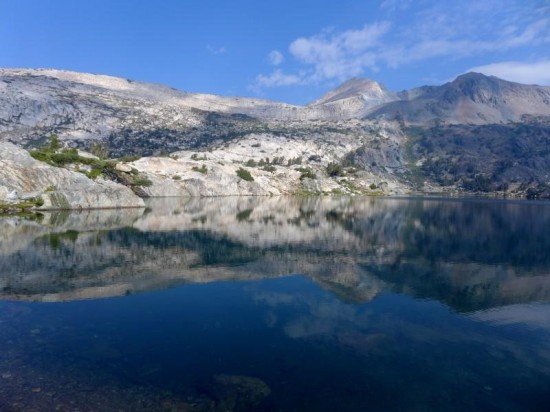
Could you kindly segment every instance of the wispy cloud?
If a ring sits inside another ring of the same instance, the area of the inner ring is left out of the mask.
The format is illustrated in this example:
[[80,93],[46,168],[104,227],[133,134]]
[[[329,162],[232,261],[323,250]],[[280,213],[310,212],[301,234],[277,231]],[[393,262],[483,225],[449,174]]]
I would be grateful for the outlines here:
[[359,74],[367,67],[376,70],[376,57],[370,50],[380,45],[380,38],[391,29],[389,22],[383,21],[369,25],[357,30],[348,30],[341,33],[337,33],[328,31],[314,36],[299,38],[292,42],[289,47],[290,54],[300,62],[312,66],[312,73],[308,76],[312,82],[330,79],[340,79]]
[[[534,47],[550,43],[550,8],[535,0],[471,0],[459,2],[431,2],[421,1],[413,4],[409,1],[402,3],[391,0],[381,2],[381,8],[396,16],[401,13],[401,21],[397,18],[373,22],[356,29],[344,30],[325,29],[311,36],[297,38],[289,44],[288,50],[293,59],[286,67],[294,65],[297,69],[285,70],[282,66],[270,74],[261,74],[256,77],[255,84],[258,88],[303,84],[317,84],[338,81],[363,74],[367,71],[374,72],[384,67],[397,68],[416,62],[439,58],[453,60],[504,52],[514,49]],[[407,25],[399,24],[407,20]]]
[[528,63],[513,61],[509,61],[496,63],[473,67],[467,71],[479,72],[488,75],[492,75],[506,80],[529,84],[550,85],[550,60],[545,60],[534,63]]
[[210,45],[207,45],[206,48],[208,52],[214,55],[218,55],[227,53],[227,49],[224,47],[214,47]]
[[327,30],[315,36],[299,38],[292,42],[289,47],[290,54],[299,62],[311,68],[290,74],[278,69],[267,75],[263,74],[258,75],[255,80],[254,88],[259,88],[285,86],[301,84],[309,84],[332,79],[344,79],[351,76],[360,74],[367,66],[376,71],[375,56],[367,51],[376,45],[383,34],[388,31],[390,26],[388,22],[379,22],[371,25],[367,25],[358,30],[349,30],[342,33],[337,33]]
[[256,77],[256,81],[251,87],[251,89],[257,91],[262,89],[260,88],[267,88],[285,86],[304,84],[304,73],[294,74],[286,74],[278,69],[267,75],[260,74]]
[[268,59],[269,63],[275,66],[279,65],[284,61],[284,57],[282,53],[280,51],[276,50],[272,50],[268,55]]

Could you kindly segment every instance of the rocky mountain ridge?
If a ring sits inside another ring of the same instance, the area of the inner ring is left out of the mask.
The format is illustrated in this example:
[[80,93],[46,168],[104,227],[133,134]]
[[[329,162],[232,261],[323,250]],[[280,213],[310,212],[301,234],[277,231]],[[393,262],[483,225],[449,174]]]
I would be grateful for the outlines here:
[[[304,193],[393,194],[437,192],[450,193],[478,192],[517,196],[550,197],[550,158],[549,141],[550,87],[522,85],[471,72],[441,86],[425,86],[396,94],[369,79],[351,79],[313,103],[303,107],[257,99],[186,93],[163,86],[114,77],[56,70],[0,69],[0,142],[7,141],[26,148],[36,148],[46,145],[50,135],[56,134],[64,147],[90,150],[99,146],[111,157],[133,155],[149,157],[120,166],[127,171],[135,169],[153,184],[139,192],[143,196],[166,196],[271,195]],[[236,174],[243,167],[253,178],[245,181]],[[1,181],[5,198],[15,188]]]
[[526,116],[550,116],[550,87],[531,85],[527,85],[506,81],[493,76],[488,76],[478,73],[468,73],[457,77],[454,81],[446,83],[440,86],[426,86],[408,91],[401,92],[397,100],[378,107],[368,114],[369,118],[397,119],[411,125],[423,125],[433,122],[440,122],[450,124],[474,124],[478,125],[504,123],[521,121]]

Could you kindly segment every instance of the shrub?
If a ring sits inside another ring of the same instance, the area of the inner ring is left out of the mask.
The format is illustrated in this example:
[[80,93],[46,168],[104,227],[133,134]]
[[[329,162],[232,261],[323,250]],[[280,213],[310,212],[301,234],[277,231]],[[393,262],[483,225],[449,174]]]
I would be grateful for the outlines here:
[[41,161],[49,163],[51,162],[51,154],[46,152],[42,150],[34,150],[30,152],[31,157],[39,161]]
[[[275,165],[283,165],[284,163],[285,157],[283,156],[279,157],[274,157],[271,163]],[[268,158],[265,159],[268,160]]]
[[59,153],[55,151],[50,148],[46,147],[46,148],[37,149],[30,152],[31,157],[37,160],[42,161],[54,166],[62,166],[66,164],[79,162],[82,159],[78,156],[78,152],[75,148],[70,149],[66,149]]
[[288,166],[297,165],[301,165],[302,163],[302,158],[300,155],[299,157],[293,158],[288,160],[287,165]]
[[207,174],[208,170],[206,166],[203,164],[200,168],[196,166],[194,166],[193,165],[192,170],[203,174]]
[[206,155],[204,155],[201,157],[196,153],[195,153],[191,155],[191,159],[194,160],[198,161],[201,160],[208,160]]
[[58,150],[61,146],[59,142],[58,136],[56,134],[52,134],[50,137],[50,140],[49,149],[53,151]]
[[254,179],[248,170],[241,168],[239,168],[236,172],[237,175],[242,179],[246,181],[254,181]]
[[51,156],[51,160],[57,165],[62,165],[67,164],[74,163],[78,162],[80,158],[77,150],[73,148],[74,149],[66,149],[59,153],[53,153]]
[[145,177],[136,177],[131,184],[133,186],[149,187],[153,185],[152,181]]
[[94,168],[89,172],[86,172],[85,175],[89,178],[93,180],[95,180],[98,176],[102,174],[103,170],[102,169]]
[[316,176],[312,169],[310,168],[299,167],[299,168],[294,169],[302,173],[299,179],[302,180],[306,178],[312,179],[316,179]]
[[375,183],[371,183],[369,187],[371,190],[376,190],[378,188],[376,184]]
[[341,165],[337,163],[333,162],[331,162],[327,165],[326,169],[327,175],[331,177],[342,176],[343,174],[343,169]]

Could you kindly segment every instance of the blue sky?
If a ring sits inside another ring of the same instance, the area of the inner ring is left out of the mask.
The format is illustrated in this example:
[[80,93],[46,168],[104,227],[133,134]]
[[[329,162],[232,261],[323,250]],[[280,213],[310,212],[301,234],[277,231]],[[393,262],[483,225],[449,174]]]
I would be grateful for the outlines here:
[[125,0],[0,0],[0,67],[55,68],[110,75],[165,84],[182,90],[227,95],[253,96],[299,104],[307,103],[348,78],[358,76],[375,79],[395,91],[427,84],[441,84],[471,69],[515,81],[550,85],[550,2],[546,0],[399,0],[322,2],[318,0],[245,1]]

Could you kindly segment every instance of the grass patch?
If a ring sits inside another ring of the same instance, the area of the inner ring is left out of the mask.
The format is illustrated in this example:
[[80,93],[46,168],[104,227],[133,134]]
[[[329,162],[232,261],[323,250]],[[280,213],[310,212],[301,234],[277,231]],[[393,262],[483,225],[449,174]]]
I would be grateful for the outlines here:
[[44,205],[44,200],[40,197],[35,197],[31,198],[25,199],[19,202],[15,203],[0,203],[0,213],[15,213],[24,212],[30,209],[38,208]]

